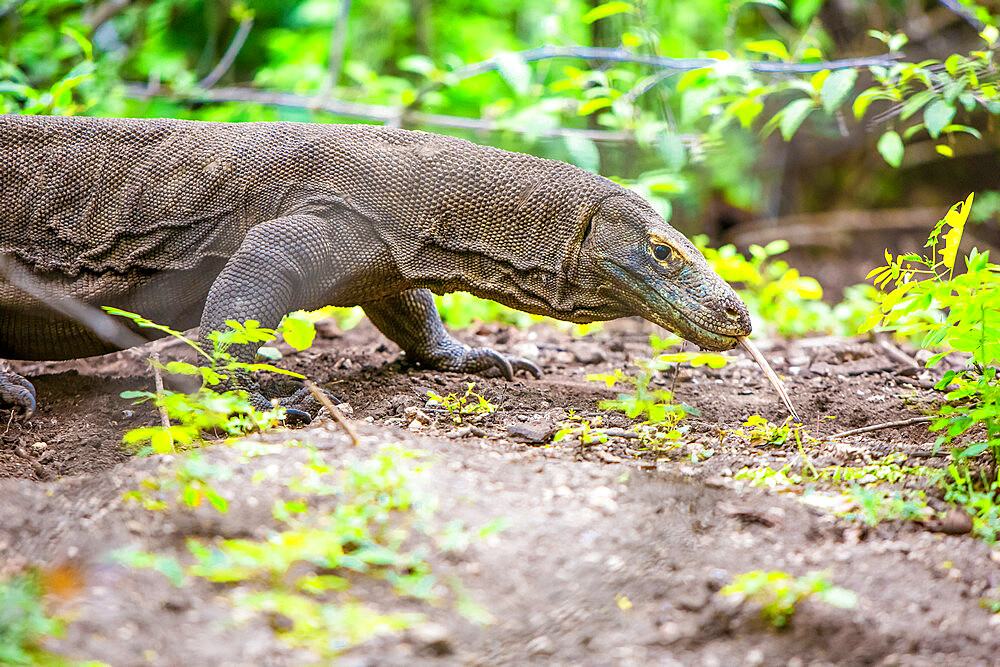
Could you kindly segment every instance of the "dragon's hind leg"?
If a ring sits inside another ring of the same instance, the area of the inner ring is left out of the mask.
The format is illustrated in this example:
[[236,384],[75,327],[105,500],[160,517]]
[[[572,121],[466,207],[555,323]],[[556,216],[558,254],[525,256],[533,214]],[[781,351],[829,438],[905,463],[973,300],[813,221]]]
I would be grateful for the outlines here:
[[7,370],[0,370],[0,410],[20,410],[23,421],[28,419],[34,414],[36,403],[36,395],[34,387],[28,380],[17,374]]

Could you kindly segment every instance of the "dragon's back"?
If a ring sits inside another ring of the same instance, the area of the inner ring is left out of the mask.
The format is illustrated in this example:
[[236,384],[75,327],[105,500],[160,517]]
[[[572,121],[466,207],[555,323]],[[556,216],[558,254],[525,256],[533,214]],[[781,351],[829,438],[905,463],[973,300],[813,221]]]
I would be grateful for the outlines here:
[[116,273],[192,268],[206,257],[231,255],[244,233],[241,193],[250,175],[239,164],[251,143],[251,133],[237,131],[233,125],[158,120],[0,116],[0,252],[12,255],[36,271],[70,275]]

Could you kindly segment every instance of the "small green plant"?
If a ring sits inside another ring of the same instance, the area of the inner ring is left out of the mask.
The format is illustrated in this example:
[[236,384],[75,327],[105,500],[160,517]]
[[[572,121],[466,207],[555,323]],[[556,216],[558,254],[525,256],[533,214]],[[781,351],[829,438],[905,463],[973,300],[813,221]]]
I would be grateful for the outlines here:
[[[370,458],[343,465],[329,465],[314,446],[288,443],[306,449],[309,456],[298,474],[282,482],[285,491],[271,509],[279,527],[265,539],[188,539],[186,565],[172,555],[130,550],[118,551],[112,558],[119,563],[160,572],[176,586],[184,586],[194,577],[230,587],[230,598],[235,605],[280,619],[276,631],[291,646],[311,651],[325,661],[351,647],[379,635],[404,629],[422,621],[420,613],[386,613],[365,606],[354,589],[359,580],[390,587],[394,594],[439,604],[450,590],[458,610],[479,623],[490,616],[470,600],[458,580],[439,581],[427,559],[430,550],[455,551],[502,531],[508,522],[498,518],[475,530],[451,521],[440,533],[432,527],[437,501],[417,484],[424,454],[388,444]],[[194,472],[186,475],[187,485],[222,513],[228,508],[211,501],[204,480],[219,481],[228,477],[223,466],[209,467],[195,459]],[[160,495],[166,490],[188,505],[202,502],[181,492],[181,477],[175,472],[163,474],[157,484],[146,486]],[[255,443],[245,443],[244,458],[274,454]],[[140,499],[152,493],[144,489],[139,495]]]
[[759,415],[752,415],[743,423],[743,428],[734,430],[735,434],[745,437],[752,446],[770,446],[777,447],[784,445],[793,429],[789,418],[780,425],[776,425]]
[[39,643],[44,637],[58,635],[62,632],[63,623],[58,620],[50,617],[46,611],[43,596],[43,578],[40,570],[32,569],[26,572],[0,581],[0,665],[38,665],[47,654],[42,650]]
[[609,387],[621,384],[631,388],[634,393],[620,393],[617,398],[598,402],[599,408],[619,411],[634,419],[645,415],[648,422],[674,426],[689,413],[685,406],[672,403],[673,395],[669,390],[650,388],[656,369],[656,363],[640,361],[636,365],[641,369],[638,375],[628,375],[616,368],[612,374],[593,374],[586,376],[589,381],[602,381]]
[[721,589],[720,594],[727,596],[738,594],[748,600],[761,606],[761,617],[771,626],[778,629],[786,627],[790,622],[799,603],[811,597],[833,606],[848,609],[855,608],[858,599],[854,592],[834,585],[830,579],[830,571],[811,572],[798,578],[784,571],[752,571],[735,576],[731,584]]
[[572,440],[578,441],[582,446],[588,446],[597,443],[605,443],[609,440],[607,434],[599,430],[602,420],[600,415],[589,419],[572,415],[559,424],[560,428],[552,439],[556,442]]
[[[124,435],[124,442],[141,454],[173,452],[176,444],[188,445],[201,439],[204,433],[215,431],[230,435],[238,435],[275,426],[283,419],[284,411],[280,406],[270,410],[259,411],[250,401],[247,392],[241,388],[216,391],[240,375],[258,371],[268,371],[300,378],[305,376],[264,363],[247,363],[236,361],[228,351],[233,344],[257,344],[272,341],[280,330],[287,343],[299,350],[308,348],[315,338],[315,328],[308,315],[300,311],[286,317],[278,330],[263,328],[254,320],[241,323],[231,320],[226,322],[230,330],[211,333],[212,350],[208,351],[182,333],[133,313],[116,308],[106,307],[106,312],[132,320],[138,326],[157,330],[180,340],[197,352],[204,363],[200,365],[177,361],[162,364],[157,361],[152,362],[158,371],[200,377],[203,386],[192,394],[170,391],[125,391],[120,395],[137,403],[153,402],[173,423],[132,429]],[[261,356],[274,359],[281,356],[275,348],[263,346],[257,350]]]
[[453,423],[460,424],[465,420],[473,420],[487,414],[495,413],[496,407],[480,394],[474,392],[475,383],[469,381],[466,393],[461,396],[451,393],[445,397],[430,391],[426,392],[429,398],[428,406],[439,405],[447,411]]
[[856,505],[858,509],[841,513],[841,516],[850,520],[859,519],[870,526],[875,526],[884,521],[900,520],[909,521],[918,521],[930,518],[935,513],[927,506],[924,492],[917,490],[893,490],[857,484],[852,484],[847,495]]
[[791,472],[792,463],[778,470],[774,470],[766,466],[754,469],[748,468],[743,468],[735,473],[734,479],[748,481],[752,486],[781,491],[802,484],[803,480],[801,475]]
[[[964,202],[959,202],[935,225],[926,242],[927,255],[912,253],[894,255],[886,251],[886,264],[871,271],[869,276],[884,292],[879,295],[879,303],[860,328],[865,331],[878,327],[921,342],[921,346],[936,351],[925,363],[932,368],[945,356],[953,353],[967,360],[964,370],[946,370],[935,388],[946,392],[946,402],[937,409],[937,417],[929,429],[940,432],[936,445],[950,445],[961,436],[976,434],[974,441],[951,449],[956,465],[953,473],[942,478],[947,496],[963,503],[974,518],[977,534],[991,542],[998,538],[997,506],[1000,496],[997,468],[1000,457],[1000,377],[996,374],[1000,360],[1000,266],[989,261],[989,253],[973,249],[965,259],[965,272],[956,270],[959,246],[973,201],[972,193]],[[989,458],[987,465],[974,476],[969,472],[974,459],[985,452]]]
[[123,495],[125,501],[140,503],[145,509],[158,511],[166,509],[172,505],[168,499],[172,496],[175,502],[194,508],[198,507],[206,501],[220,513],[226,513],[228,509],[228,502],[218,491],[213,482],[228,480],[232,475],[232,471],[229,467],[207,463],[196,450],[176,461],[171,472],[146,478],[141,481],[139,489],[128,491]]
[[984,428],[986,437],[955,453],[958,459],[969,458],[989,450],[995,461],[1000,459],[1000,382],[996,370],[1000,357],[1000,310],[997,299],[1000,292],[1000,266],[990,262],[988,252],[980,253],[974,248],[965,261],[966,271],[956,273],[957,252],[973,200],[972,194],[966,200],[955,205],[934,228],[925,245],[930,256],[911,253],[894,256],[886,251],[887,264],[868,273],[877,286],[884,288],[891,284],[895,287],[880,295],[878,307],[870,313],[860,330],[865,331],[878,327],[910,337],[922,336],[921,346],[939,350],[925,362],[929,368],[954,351],[968,357],[967,367],[961,371],[947,371],[937,386],[940,390],[955,386],[947,395],[948,403],[939,410],[940,417],[930,428],[944,431],[938,439],[939,444],[948,443],[977,425]]

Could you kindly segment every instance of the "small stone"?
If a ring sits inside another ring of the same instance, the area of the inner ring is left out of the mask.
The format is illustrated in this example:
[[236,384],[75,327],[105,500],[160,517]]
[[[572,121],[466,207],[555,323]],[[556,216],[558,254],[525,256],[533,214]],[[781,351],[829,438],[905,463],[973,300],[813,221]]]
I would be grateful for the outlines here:
[[424,623],[408,630],[407,634],[410,641],[419,647],[425,652],[435,656],[443,656],[453,654],[453,649],[450,638],[450,632],[446,626],[436,623]]
[[538,361],[540,356],[540,350],[538,346],[533,343],[525,342],[513,346],[512,353],[516,356],[534,361]]
[[530,444],[543,444],[549,442],[555,434],[557,430],[552,424],[516,424],[508,425],[508,433],[512,440]]
[[597,509],[607,514],[612,514],[616,511],[618,506],[614,498],[614,492],[606,486],[598,486],[591,491],[588,497],[588,504]]
[[541,635],[528,642],[527,647],[528,653],[532,655],[550,655],[554,653],[555,648],[551,639],[544,635]]
[[342,414],[347,415],[353,415],[354,413],[353,409],[351,405],[347,403],[341,403],[337,405],[336,404],[336,408],[340,410]]
[[573,356],[578,363],[588,365],[600,363],[606,360],[606,356],[604,352],[598,345],[582,343],[577,343],[572,350]]
[[427,414],[415,406],[409,406],[404,409],[403,414],[404,418],[410,422],[417,422],[418,424],[427,425],[434,421]]
[[938,520],[928,524],[928,528],[937,532],[953,535],[959,535],[966,534],[972,531],[973,527],[973,522],[971,518],[965,511],[958,509],[951,509],[945,513],[945,515]]

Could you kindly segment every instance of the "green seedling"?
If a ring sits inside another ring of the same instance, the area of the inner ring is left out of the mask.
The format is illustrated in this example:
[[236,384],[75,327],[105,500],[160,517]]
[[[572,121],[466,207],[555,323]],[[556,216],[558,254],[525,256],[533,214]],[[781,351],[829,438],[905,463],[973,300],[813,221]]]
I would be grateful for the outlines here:
[[589,419],[572,415],[567,419],[559,423],[560,429],[553,438],[555,442],[571,441],[577,441],[585,447],[597,443],[605,443],[609,440],[607,435],[599,430],[603,418],[599,415]]
[[451,393],[445,397],[430,391],[426,392],[429,398],[428,407],[436,403],[447,411],[453,423],[460,424],[465,420],[473,420],[487,414],[495,413],[496,407],[480,394],[473,391],[476,383],[468,382],[466,393],[461,396]]
[[[218,433],[233,436],[274,427],[284,419],[284,409],[258,410],[249,400],[247,392],[241,389],[218,390],[227,381],[245,374],[260,371],[268,371],[300,378],[305,376],[264,363],[247,363],[236,361],[228,351],[233,344],[262,344],[273,340],[280,331],[287,342],[297,349],[304,349],[311,345],[315,337],[315,328],[310,317],[302,311],[286,316],[278,330],[262,328],[257,321],[249,320],[243,323],[227,320],[228,331],[211,333],[212,350],[207,351],[180,332],[124,310],[105,307],[110,314],[127,318],[144,328],[151,328],[176,338],[195,350],[202,362],[198,364],[175,361],[164,364],[152,361],[157,371],[199,377],[203,387],[191,394],[166,390],[156,391],[125,391],[120,395],[136,404],[151,401],[171,423],[133,429],[125,434],[123,441],[140,455],[173,452],[178,445],[187,446],[202,442],[205,433]],[[275,358],[276,349],[262,345],[258,350],[266,357]]]
[[870,526],[875,526],[885,521],[899,520],[908,521],[921,521],[929,518],[935,514],[927,505],[924,492],[917,490],[907,490],[897,491],[869,486],[852,484],[847,495],[859,509],[838,514],[849,520],[859,519]]
[[778,629],[785,628],[790,623],[798,605],[807,598],[813,598],[835,607],[850,609],[857,605],[857,597],[854,592],[834,585],[830,579],[830,571],[811,572],[798,578],[784,571],[753,571],[735,576],[732,584],[725,586],[719,593],[725,596],[739,594],[748,600],[761,606],[760,616],[772,627]]
[[751,415],[744,423],[742,429],[734,429],[734,433],[747,439],[752,446],[766,446],[779,447],[786,443],[793,428],[788,419],[780,425],[776,425],[759,415]]

